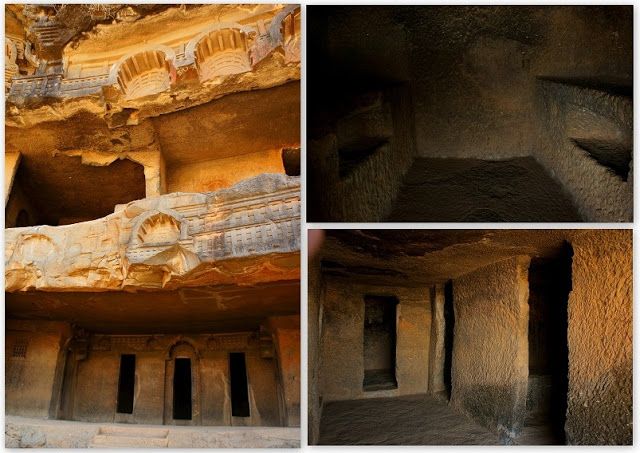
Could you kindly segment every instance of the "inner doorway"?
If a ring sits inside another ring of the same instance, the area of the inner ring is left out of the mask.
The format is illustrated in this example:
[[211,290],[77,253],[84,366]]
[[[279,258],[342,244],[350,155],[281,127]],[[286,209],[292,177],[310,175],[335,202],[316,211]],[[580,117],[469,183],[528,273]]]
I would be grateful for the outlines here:
[[566,417],[568,384],[568,315],[567,311],[569,294],[572,287],[572,261],[573,251],[571,245],[565,242],[553,257],[532,259],[529,269],[529,371],[527,402],[527,414],[524,431],[520,438],[520,443],[549,444],[566,444],[564,426]]
[[184,341],[176,344],[171,348],[166,358],[165,367],[165,389],[164,424],[173,425],[201,425],[201,415],[199,361],[199,356],[195,348],[189,343]]
[[364,336],[363,340],[364,362],[364,372],[363,391],[383,390],[397,388],[397,383],[395,370],[396,366],[396,307],[398,303],[398,298],[391,296],[369,296],[365,297]]
[[192,420],[192,384],[191,361],[189,358],[176,358],[173,381],[173,420]]

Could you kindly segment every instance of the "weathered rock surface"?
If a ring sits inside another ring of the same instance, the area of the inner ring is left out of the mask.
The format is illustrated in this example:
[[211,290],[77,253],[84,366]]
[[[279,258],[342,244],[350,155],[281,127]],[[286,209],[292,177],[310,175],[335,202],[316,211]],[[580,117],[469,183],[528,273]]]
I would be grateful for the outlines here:
[[5,263],[6,291],[93,291],[151,289],[172,289],[177,287],[232,283],[243,285],[298,277],[299,269],[287,263],[286,255],[299,252],[299,178],[273,174],[266,174],[242,182],[228,189],[202,194],[175,193],[136,201],[116,208],[114,213],[102,219],[59,227],[43,226],[9,229],[5,231]]
[[[15,5],[8,9],[8,41],[12,48],[9,63],[17,67],[6,79],[9,91],[6,124],[15,127],[28,127],[46,121],[66,119],[78,114],[88,112],[102,118],[112,127],[136,124],[146,118],[202,104],[234,92],[273,87],[300,78],[299,38],[300,32],[300,8],[292,5],[202,5],[149,8],[123,5],[63,5],[57,8],[45,5]],[[142,34],[146,38],[142,47],[139,38]]]

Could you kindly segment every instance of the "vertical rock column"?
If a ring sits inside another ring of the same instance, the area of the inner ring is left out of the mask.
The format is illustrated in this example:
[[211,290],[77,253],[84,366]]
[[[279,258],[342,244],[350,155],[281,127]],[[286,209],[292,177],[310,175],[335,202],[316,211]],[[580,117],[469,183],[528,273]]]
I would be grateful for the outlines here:
[[528,371],[528,275],[529,257],[522,256],[511,258],[482,268],[453,281],[455,321],[452,372],[452,391],[451,404],[471,416],[485,426],[497,432],[504,443],[511,443],[522,427],[526,411],[526,402]]
[[319,388],[319,376],[321,368],[320,357],[320,337],[321,339],[320,325],[322,289],[319,256],[309,260],[308,273],[308,338],[307,336],[308,351],[308,441],[310,445],[317,444],[319,437],[320,421],[322,410],[322,395]]
[[287,426],[300,426],[300,315],[293,315],[292,316],[274,317],[269,319],[270,329],[273,333],[283,386],[286,411],[286,422]]
[[435,285],[431,292],[431,311],[432,315],[431,326],[431,330],[429,374],[429,393],[436,394],[445,391],[444,375],[445,355],[445,340],[444,295],[444,285]]

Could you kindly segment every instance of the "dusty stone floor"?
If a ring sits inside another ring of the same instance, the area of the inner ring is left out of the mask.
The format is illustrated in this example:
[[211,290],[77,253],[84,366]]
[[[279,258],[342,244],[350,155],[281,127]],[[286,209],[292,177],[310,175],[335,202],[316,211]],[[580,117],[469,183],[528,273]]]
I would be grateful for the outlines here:
[[13,416],[5,416],[5,448],[25,447],[40,448],[112,448],[117,447],[142,448],[300,448],[300,428],[264,427],[196,426],[141,425],[131,424],[101,423],[90,423],[56,420],[47,420]]
[[564,445],[564,442],[555,435],[545,415],[537,412],[529,412],[525,420],[525,424],[521,432],[515,441],[515,444],[520,445]]
[[475,159],[454,159],[424,158],[416,159],[405,177],[393,209],[386,221],[463,222],[489,222],[498,221],[521,222],[581,222],[580,215],[560,187],[532,157],[498,161],[487,161]]
[[372,399],[326,403],[323,408],[320,431],[320,445],[499,445],[498,437],[473,421],[450,408],[445,401],[425,395],[414,395],[405,397]]

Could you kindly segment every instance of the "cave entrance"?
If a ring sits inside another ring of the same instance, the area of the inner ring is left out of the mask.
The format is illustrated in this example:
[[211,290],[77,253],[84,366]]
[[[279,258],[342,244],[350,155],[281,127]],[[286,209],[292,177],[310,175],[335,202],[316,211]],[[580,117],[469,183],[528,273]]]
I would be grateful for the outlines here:
[[128,203],[135,200],[144,199],[146,195],[146,183],[143,165],[127,159],[115,161],[108,165],[98,166],[83,164],[81,158],[59,155],[53,158],[46,154],[24,155],[17,169],[12,188],[5,206],[5,228],[45,225],[58,226],[98,219],[113,213],[116,205]]
[[535,435],[535,443],[565,444],[564,426],[566,417],[568,382],[568,319],[567,310],[572,278],[571,272],[573,251],[571,245],[566,241],[553,257],[532,259],[529,270],[529,371],[527,402],[527,415],[524,434]]
[[395,370],[396,366],[396,310],[398,299],[392,296],[368,296],[364,298],[365,309],[363,345],[364,359],[364,374],[363,387],[364,391],[383,390],[397,388],[397,383]]
[[450,279],[445,285],[444,292],[445,297],[444,306],[445,334],[444,338],[445,342],[444,369],[444,383],[447,399],[451,399],[452,389],[452,364],[453,350],[454,328],[455,323],[453,301],[453,283]]

